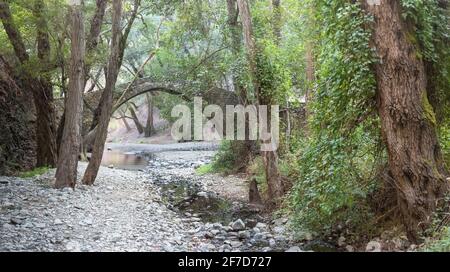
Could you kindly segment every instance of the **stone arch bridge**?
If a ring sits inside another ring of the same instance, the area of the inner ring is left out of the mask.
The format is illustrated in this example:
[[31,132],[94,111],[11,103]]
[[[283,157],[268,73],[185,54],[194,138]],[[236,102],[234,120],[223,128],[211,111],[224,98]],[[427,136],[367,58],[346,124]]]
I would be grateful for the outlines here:
[[[198,93],[188,95],[183,92],[184,83],[166,83],[155,81],[150,78],[137,79],[130,87],[130,83],[127,83],[116,86],[113,96],[113,112],[117,111],[122,106],[134,98],[147,93],[156,92],[163,92],[178,96],[187,101],[193,100],[194,96],[201,96],[208,104],[216,104],[224,108],[227,105],[234,105],[239,104],[239,100],[235,93],[218,87],[210,89],[206,91],[199,91]],[[100,101],[103,91],[104,90],[95,90],[84,95],[83,128],[88,130],[94,117],[94,111],[97,107]],[[63,98],[56,101],[57,115],[60,119],[62,115],[64,108]],[[85,129],[84,134],[89,133]],[[125,89],[128,91],[124,93]]]

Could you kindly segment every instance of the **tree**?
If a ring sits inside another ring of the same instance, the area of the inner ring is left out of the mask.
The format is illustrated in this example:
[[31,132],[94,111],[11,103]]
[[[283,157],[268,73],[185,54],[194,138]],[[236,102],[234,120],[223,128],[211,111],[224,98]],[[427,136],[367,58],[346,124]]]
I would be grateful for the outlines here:
[[[128,20],[123,33],[121,31],[121,36],[119,45],[118,60],[118,64],[119,68],[122,66],[125,50],[127,46],[127,42],[134,23],[139,14],[138,14],[141,3],[141,0],[134,0],[134,4],[131,13],[130,17]],[[106,102],[108,94],[105,92],[103,92],[99,103],[95,110],[91,126],[89,131],[93,131],[98,124],[100,117],[101,113],[101,109],[105,106],[102,105]]]
[[120,115],[121,116],[117,119],[121,119],[123,123],[126,128],[127,132],[131,131],[131,127],[128,122],[127,120],[128,116],[127,118],[125,111],[121,109],[118,110],[118,111]]
[[[258,66],[257,58],[259,53],[254,39],[252,25],[252,21],[248,3],[247,0],[237,0],[242,22],[242,25],[244,36],[245,45],[247,49],[247,54],[254,90],[255,95],[257,98],[257,103],[260,105],[271,105],[273,101],[273,97],[269,94],[261,92],[260,85],[261,87],[259,76],[257,64]],[[261,151],[265,169],[266,179],[268,190],[269,198],[275,202],[284,195],[284,187],[278,168],[278,155],[276,151]]]
[[153,113],[154,109],[153,102],[153,98],[152,94],[147,93],[146,95],[147,109],[148,113],[146,125],[145,129],[145,137],[147,137],[147,138],[152,136],[154,132]]
[[[90,59],[96,51],[104,18],[107,5],[107,0],[96,0],[96,8],[90,24],[90,31],[86,39],[86,54]],[[65,119],[65,110],[59,124],[57,134],[57,141],[58,151],[60,146],[63,134],[64,125]],[[84,91],[86,87],[87,82],[89,79],[89,74],[93,63],[89,63],[85,63],[84,74],[85,72],[84,79],[82,90]],[[94,88],[96,84],[92,84],[92,88]],[[94,82],[97,81],[94,77]],[[97,74],[100,75],[100,73]]]
[[84,174],[83,181],[84,184],[91,185],[95,182],[101,162],[103,156],[104,148],[107,136],[109,122],[111,117],[113,104],[113,93],[119,72],[120,68],[120,64],[121,39],[122,35],[121,30],[122,4],[122,0],[113,0],[112,35],[106,80],[105,89],[102,96],[104,99],[101,104],[101,108],[99,120],[96,130],[95,137],[91,159]]
[[436,131],[436,119],[434,111],[428,100],[427,89],[427,76],[423,60],[418,57],[420,53],[410,37],[414,33],[413,24],[403,19],[402,7],[399,0],[381,0],[379,5],[366,4],[366,8],[375,18],[373,40],[378,55],[382,60],[376,64],[376,72],[378,92],[378,110],[381,121],[383,138],[388,150],[390,171],[394,180],[399,207],[410,239],[417,241],[420,232],[428,227],[432,219],[432,214],[443,200],[444,195],[448,192],[448,183],[445,179],[445,170]]
[[128,104],[128,108],[130,112],[132,118],[135,124],[137,131],[138,129],[139,134],[143,134],[144,132],[144,127],[140,122],[135,110],[137,110],[137,106],[133,103],[131,102],[129,103]]
[[85,48],[83,8],[83,1],[72,1],[70,7],[71,27],[71,55],[69,81],[69,86],[67,96],[67,101],[65,107],[65,115],[64,130],[59,155],[56,175],[55,188],[71,187],[74,188],[76,183],[77,177],[78,156],[80,148],[81,138],[81,122],[83,107],[83,93],[85,82],[84,60]]

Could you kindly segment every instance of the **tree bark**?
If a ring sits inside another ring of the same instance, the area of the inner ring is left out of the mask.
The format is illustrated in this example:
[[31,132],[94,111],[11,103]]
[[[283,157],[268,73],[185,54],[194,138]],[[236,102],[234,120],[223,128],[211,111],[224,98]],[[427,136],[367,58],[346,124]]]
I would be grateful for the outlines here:
[[[256,97],[259,105],[266,105],[270,106],[273,98],[266,95],[261,95],[260,90],[260,83],[257,71],[257,48],[254,39],[252,27],[252,22],[248,2],[247,0],[237,0],[243,27],[244,39],[247,50],[248,60],[252,77]],[[276,151],[262,151],[261,154],[262,157],[266,175],[266,180],[268,187],[268,194],[270,199],[275,203],[284,195],[284,186],[278,170],[278,155]],[[269,115],[270,117],[270,110]]]
[[122,0],[113,0],[113,7],[112,34],[110,53],[107,72],[106,84],[104,92],[105,94],[105,103],[102,104],[100,117],[95,138],[91,159],[89,163],[83,178],[83,183],[89,185],[94,184],[96,178],[99,170],[103,155],[110,118],[112,113],[113,93],[117,79],[120,67],[119,60],[120,51],[121,31],[122,4]]
[[[93,54],[97,48],[101,30],[105,14],[108,1],[106,0],[96,0],[96,9],[94,15],[91,20],[90,27],[90,31],[87,37],[86,42],[86,48],[85,50],[87,55],[89,56]],[[65,117],[65,110],[60,121],[58,128],[57,138],[58,152],[60,146],[64,127]],[[90,70],[91,72],[92,64],[90,63],[85,63],[84,74],[85,72],[84,78],[83,89],[83,94],[89,77]]]
[[127,119],[126,114],[123,110],[119,110],[120,116],[126,128],[127,132],[131,131],[131,127],[128,122]]
[[378,88],[378,104],[381,121],[383,138],[387,146],[389,158],[389,164],[396,186],[398,203],[409,238],[414,241],[418,240],[421,232],[430,225],[433,213],[448,191],[448,183],[445,178],[446,171],[442,159],[436,131],[436,120],[435,115],[427,97],[427,77],[423,61],[418,56],[418,50],[408,36],[415,32],[411,23],[403,21],[400,0],[381,0],[379,5],[366,5],[367,10],[375,16],[373,39],[377,53],[381,60],[376,65],[376,72]]
[[279,45],[280,41],[281,41],[282,31],[282,19],[281,4],[281,0],[272,0],[273,15],[273,19],[272,23],[273,25],[273,31],[276,44]]
[[[233,57],[239,60],[242,47],[242,29],[238,22],[239,16],[239,12],[238,5],[236,0],[227,0],[227,10],[228,18],[227,22],[230,30],[231,38],[231,45]],[[246,140],[242,142],[238,141],[233,141],[231,144],[232,153],[233,151],[237,157],[242,158],[237,161],[236,169],[241,169],[245,168],[246,163],[251,160],[253,151],[253,147],[255,146],[255,141]],[[247,90],[243,84],[242,84],[238,74],[233,74],[233,85],[235,93],[238,95],[241,104],[245,106],[249,104],[249,100]],[[246,139],[249,139],[249,119],[247,118],[245,119],[246,135]],[[224,123],[224,129],[226,126]]]
[[143,134],[144,132],[144,128],[142,124],[141,124],[137,115],[135,111],[135,107],[136,109],[138,108],[134,105],[130,105],[129,108],[129,110],[131,114],[131,116],[135,124],[137,131],[138,129],[139,134]]
[[153,113],[154,108],[153,105],[153,99],[152,94],[148,94],[147,92],[146,96],[148,111],[147,121],[145,129],[145,137],[147,137],[147,138],[152,136],[154,132]]
[[37,167],[46,166],[52,167],[56,166],[57,156],[55,117],[55,111],[53,105],[53,89],[51,83],[43,80],[32,79],[26,82],[26,86],[27,86],[34,91],[34,102],[37,114],[36,128],[37,144]]
[[78,157],[81,141],[81,121],[83,109],[83,90],[85,77],[84,68],[85,41],[84,38],[84,24],[82,8],[82,4],[70,6],[70,10],[72,23],[71,46],[71,56],[69,82],[68,94],[65,110],[65,123],[61,146],[59,154],[58,165],[56,172],[55,188],[59,188],[70,187],[74,188],[76,184],[77,178]]
[[[131,29],[138,15],[138,12],[141,5],[141,0],[134,0],[134,6],[127,24],[124,31],[121,35],[119,48],[118,61],[118,66],[121,67],[123,60],[124,55],[127,44],[128,37],[131,31]],[[98,124],[101,116],[101,109],[107,98],[103,93],[98,105],[94,112],[94,114],[91,125],[89,131],[93,131]]]
[[[306,52],[305,56],[306,62],[306,73],[307,89],[305,98],[307,105],[307,110],[309,102],[312,100],[312,87],[315,80],[315,68],[314,59],[313,46],[311,42],[308,42],[306,46]],[[308,112],[310,111],[309,109]]]
[[15,54],[19,60],[23,64],[29,60],[29,56],[27,52],[26,53],[26,48],[21,35],[18,30],[14,23],[8,3],[2,0],[0,2],[0,18],[9,39],[13,47]]
[[[96,8],[94,16],[92,18],[90,25],[90,31],[86,41],[86,51],[90,53],[97,49],[100,34],[108,1],[106,0],[97,0],[96,3]],[[88,69],[86,69],[86,73],[88,73]]]

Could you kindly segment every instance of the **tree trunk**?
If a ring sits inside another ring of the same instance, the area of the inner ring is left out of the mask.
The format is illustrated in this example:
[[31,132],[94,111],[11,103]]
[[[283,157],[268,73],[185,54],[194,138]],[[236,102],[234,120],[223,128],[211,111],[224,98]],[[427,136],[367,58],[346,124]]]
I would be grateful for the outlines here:
[[52,167],[56,166],[57,156],[55,117],[55,113],[53,105],[53,89],[50,82],[34,79],[36,80],[27,80],[27,86],[34,91],[34,102],[36,109],[36,119],[37,155],[37,167],[46,166]]
[[[252,22],[249,7],[247,0],[237,0],[242,22],[245,43],[247,50],[248,60],[256,97],[259,105],[266,105],[270,106],[272,102],[272,98],[267,96],[260,95],[260,85],[257,70],[257,60],[256,62],[257,48],[253,37]],[[261,153],[265,170],[269,197],[275,204],[284,194],[284,186],[278,170],[278,155],[276,151],[263,151]],[[270,117],[270,110],[269,115]]]
[[138,129],[139,134],[143,134],[144,132],[144,128],[142,124],[141,124],[137,115],[135,111],[135,107],[136,109],[138,108],[134,106],[136,105],[130,105],[129,108],[129,110],[131,114],[131,116],[135,124],[137,131]]
[[127,130],[127,132],[131,131],[131,127],[128,122],[127,119],[126,114],[123,110],[119,110],[120,115],[123,122]]
[[38,52],[36,52],[41,63],[40,64],[41,69],[39,78],[34,80],[40,81],[39,87],[35,92],[35,102],[37,110],[37,143],[38,151],[37,166],[56,166],[57,158],[55,111],[53,107],[53,87],[51,82],[51,78],[48,72],[50,65],[50,44],[48,30],[47,19],[45,16],[45,5],[43,0],[36,0],[33,10],[34,16],[36,17],[37,37],[36,39]]
[[282,31],[282,19],[281,4],[281,0],[272,0],[273,16],[272,25],[273,23],[273,31],[276,44],[279,45],[280,41],[281,41]]
[[259,191],[257,183],[257,181],[254,177],[250,182],[249,187],[249,203],[252,204],[257,205],[261,205],[263,204]]
[[100,167],[103,155],[108,129],[111,113],[112,115],[113,97],[113,92],[117,79],[120,67],[119,62],[120,48],[121,32],[122,0],[113,0],[113,7],[112,34],[110,53],[107,72],[106,84],[104,92],[105,94],[105,103],[102,104],[100,119],[96,130],[95,139],[91,158],[83,178],[83,184],[92,185],[95,181]]
[[[141,0],[134,0],[133,7],[130,17],[123,32],[120,39],[118,59],[118,66],[121,67],[123,60],[124,55],[127,44],[128,37],[131,31],[131,29],[138,15],[138,12],[141,5]],[[104,106],[104,104],[107,99],[107,95],[102,93],[102,96],[98,105],[94,112],[92,122],[89,131],[93,131],[97,126],[99,122],[101,114],[101,110]]]
[[77,177],[78,156],[80,148],[81,136],[81,120],[83,109],[83,90],[85,77],[84,68],[84,56],[85,52],[84,35],[84,23],[82,9],[82,4],[71,6],[72,33],[71,37],[71,57],[69,81],[69,87],[67,97],[67,101],[65,109],[65,124],[58,161],[58,165],[56,173],[56,178],[55,187],[58,188],[70,187],[74,188],[76,183]]
[[148,113],[146,126],[145,131],[145,137],[151,137],[154,132],[153,113],[154,108],[153,107],[153,99],[152,95],[147,93],[146,96],[148,109]]
[[[91,20],[90,27],[90,31],[87,37],[86,42],[86,53],[88,56],[92,55],[97,48],[101,30],[106,10],[107,4],[107,0],[96,0],[96,9],[94,15]],[[65,111],[64,111],[58,127],[57,139],[58,151],[60,146],[61,141],[64,127],[65,117]],[[85,63],[83,88],[82,89],[84,93],[89,76],[90,71],[92,65],[89,63]]]
[[[241,51],[241,44],[242,40],[238,22],[239,13],[237,5],[236,0],[227,0],[228,20],[228,25],[230,30],[231,36],[232,53],[234,58],[238,59]],[[244,105],[248,104],[248,99],[246,90],[240,82],[238,75],[233,74],[233,82],[235,91],[238,95],[240,99],[242,104]]]
[[375,16],[373,40],[378,55],[381,59],[376,66],[378,93],[379,113],[381,120],[383,138],[387,146],[389,158],[389,164],[397,190],[398,203],[409,238],[414,241],[418,240],[421,231],[425,230],[431,222],[433,213],[448,191],[448,184],[445,178],[445,170],[437,137],[435,114],[427,98],[427,77],[423,61],[418,56],[418,50],[412,42],[410,36],[414,31],[413,26],[402,19],[401,5],[399,0],[381,0],[379,5],[372,5],[366,4],[366,8]]
[[[108,1],[106,0],[96,0],[96,9],[91,21],[90,26],[90,31],[86,41],[86,50],[87,54],[91,55],[97,49],[98,43],[99,38],[103,22]],[[84,84],[85,86],[87,81],[89,72],[90,72],[91,64],[87,64],[85,68],[85,78],[86,80]]]
[[311,42],[308,42],[306,46],[306,52],[305,56],[306,62],[306,74],[307,88],[305,97],[306,103],[307,116],[309,116],[311,110],[309,108],[313,93],[312,94],[313,89],[313,85],[315,80],[315,68],[314,59],[313,46]]
[[[228,18],[227,22],[230,30],[231,36],[231,45],[233,57],[236,59],[240,58],[241,49],[242,45],[242,30],[239,25],[238,20],[239,16],[239,12],[236,0],[227,0],[227,10]],[[249,140],[249,119],[246,117],[245,122],[246,132],[245,130],[246,139],[248,139],[243,142],[237,141],[233,141],[230,147],[239,159],[236,164],[236,169],[244,169],[248,161],[251,161],[254,146],[255,142]],[[249,104],[247,90],[243,84],[242,84],[238,74],[233,74],[233,85],[235,93],[238,95],[240,103],[245,106]],[[226,125],[223,126],[226,128]]]

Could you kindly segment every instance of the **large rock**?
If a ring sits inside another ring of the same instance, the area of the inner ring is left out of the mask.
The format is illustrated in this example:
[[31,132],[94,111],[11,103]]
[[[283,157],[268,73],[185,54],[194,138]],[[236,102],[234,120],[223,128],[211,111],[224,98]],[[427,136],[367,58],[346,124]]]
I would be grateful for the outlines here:
[[294,247],[290,247],[287,251],[286,249],[286,252],[301,252],[303,251],[299,248],[301,247],[296,246],[292,246]]
[[366,252],[380,252],[382,251],[382,247],[381,243],[380,243],[376,241],[372,241],[368,243],[366,247]]
[[246,227],[244,222],[240,219],[237,220],[231,224],[231,228],[236,231],[240,231],[245,229],[245,227]]

